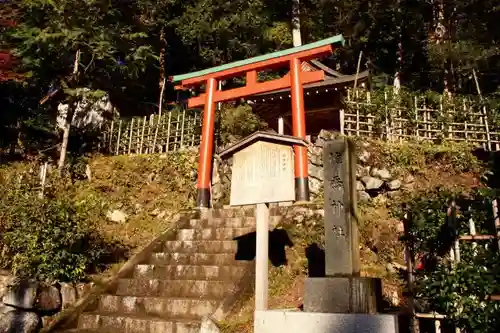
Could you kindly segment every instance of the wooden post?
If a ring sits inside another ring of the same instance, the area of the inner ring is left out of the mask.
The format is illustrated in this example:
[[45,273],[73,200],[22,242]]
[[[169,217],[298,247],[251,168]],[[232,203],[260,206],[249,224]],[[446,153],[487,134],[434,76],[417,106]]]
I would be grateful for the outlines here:
[[112,142],[114,126],[114,119],[113,121],[112,119],[111,124],[109,139],[109,145],[108,150],[111,154],[113,150],[112,149]]
[[203,120],[201,144],[200,145],[200,154],[198,170],[197,191],[197,207],[208,207],[210,202],[210,186],[212,162],[213,156],[212,156],[214,140],[214,132],[215,110],[214,94],[217,86],[217,80],[213,78],[209,78],[207,81],[206,88]]
[[[407,268],[408,275],[407,278],[408,300],[408,309],[410,313],[410,327],[411,333],[420,333],[418,321],[416,314],[414,299],[413,291],[414,277],[413,273],[414,261],[414,255],[413,250],[410,246],[405,246],[405,257]],[[404,228],[405,236],[409,238],[409,232],[411,221],[411,216],[405,214],[404,224]]]
[[141,118],[137,118],[137,130],[136,137],[137,135],[136,141],[136,145],[135,154],[139,154],[140,147],[141,141],[141,129],[140,124]]
[[156,149],[156,145],[158,133],[160,121],[160,116],[158,116],[156,122],[154,138],[153,140],[152,153],[154,153]]
[[418,115],[418,106],[417,97],[414,97],[415,116],[415,121],[416,125],[415,134],[418,141],[419,138],[419,132]]
[[[292,112],[293,136],[305,139],[306,135],[305,111],[304,102],[304,94],[301,79],[301,74],[302,72],[300,59],[295,58],[290,61],[291,87]],[[296,201],[309,201],[310,193],[309,193],[308,170],[308,152],[306,147],[302,146],[294,146],[294,157],[295,179]]]
[[39,193],[39,197],[43,199],[45,186],[46,182],[46,179],[48,164],[46,161],[41,167],[40,172],[41,189]]
[[255,300],[255,310],[258,311],[267,309],[268,301],[268,274],[269,266],[268,268],[269,230],[269,210],[268,205],[264,203],[257,204],[256,213],[256,251]]
[[494,199],[492,203],[492,208],[494,220],[494,224],[495,226],[498,244],[498,248],[500,251],[500,219],[498,209],[498,204],[496,199]]
[[178,149],[179,135],[180,119],[180,115],[178,112],[177,116],[175,132],[175,136],[174,151]]
[[181,148],[183,147],[184,141],[185,122],[185,116],[186,112],[185,109],[183,109],[182,116],[181,132],[180,147]]
[[119,126],[117,138],[116,153],[115,155],[119,155],[120,143],[121,129],[122,125],[122,121],[120,118],[119,125]]
[[172,111],[170,111],[168,117],[167,134],[166,151],[167,153],[169,150],[170,145],[171,127],[171,123]]
[[192,132],[191,146],[195,146],[195,137],[197,125],[197,114],[195,111],[193,122],[191,126]]
[[131,147],[133,135],[133,130],[134,118],[132,118],[130,125],[129,138],[128,153],[130,156],[131,152]]
[[[469,220],[469,233],[471,236],[475,236],[476,234],[475,222],[474,221],[471,217]],[[473,250],[473,254],[476,255],[477,255],[477,249],[476,251],[477,243],[474,241],[473,240],[472,246]],[[469,209],[470,211],[470,206]]]
[[152,113],[149,118],[148,130],[147,139],[146,149],[146,153],[150,154],[151,152],[151,131],[153,120],[154,115]]
[[340,129],[340,133],[343,135],[345,135],[345,113],[344,109],[340,109],[339,112],[339,117]]
[[141,137],[141,141],[139,150],[139,154],[142,154],[142,151],[144,142],[145,126],[147,121],[147,117],[145,116],[144,115],[143,122]]

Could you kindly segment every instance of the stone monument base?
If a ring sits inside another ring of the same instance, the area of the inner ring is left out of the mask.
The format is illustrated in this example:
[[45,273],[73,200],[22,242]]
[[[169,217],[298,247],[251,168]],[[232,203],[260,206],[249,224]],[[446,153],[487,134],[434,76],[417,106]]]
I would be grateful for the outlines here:
[[382,299],[381,283],[380,279],[363,277],[325,277],[323,278],[308,278],[305,280],[304,293],[304,311],[309,312],[332,313],[354,313],[375,314],[379,308],[377,301]]
[[265,311],[255,311],[254,332],[263,333],[364,333],[398,333],[398,327],[397,316],[393,315],[342,314],[295,312],[279,310],[269,310]]

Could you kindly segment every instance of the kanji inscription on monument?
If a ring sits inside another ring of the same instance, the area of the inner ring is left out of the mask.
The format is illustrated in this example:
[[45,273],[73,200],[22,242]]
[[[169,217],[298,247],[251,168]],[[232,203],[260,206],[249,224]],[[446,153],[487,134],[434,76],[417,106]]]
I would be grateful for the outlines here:
[[352,194],[353,175],[352,165],[356,163],[353,150],[351,152],[347,140],[341,139],[327,142],[324,149],[324,190],[325,200],[324,204],[325,216],[325,272],[327,276],[337,276],[356,275],[359,271],[359,259],[358,236],[357,225],[351,214],[351,210],[355,204],[351,201],[356,199]]
[[233,161],[230,205],[245,205],[261,203],[268,203],[284,201],[293,201],[295,197],[293,159],[293,149],[289,146],[261,141],[251,145],[234,154]]

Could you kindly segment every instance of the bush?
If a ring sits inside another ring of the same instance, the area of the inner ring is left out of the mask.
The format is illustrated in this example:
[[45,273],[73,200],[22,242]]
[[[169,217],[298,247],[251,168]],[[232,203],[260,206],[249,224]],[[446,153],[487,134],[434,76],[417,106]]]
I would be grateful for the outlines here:
[[[500,257],[497,250],[497,240],[489,241],[478,241],[475,249],[470,242],[460,242],[460,262],[450,262],[449,253],[459,234],[469,234],[469,221],[473,219],[478,234],[491,234],[493,223],[491,201],[495,196],[492,190],[482,188],[469,193],[458,190],[453,192],[436,189],[416,195],[405,202],[406,209],[398,212],[399,217],[403,218],[404,213],[409,214],[408,235],[403,240],[423,260],[424,267],[416,272],[415,289],[417,302],[421,311],[427,312],[434,311],[444,314],[453,322],[466,332],[498,332],[500,328],[500,302],[488,300],[489,295],[500,295]],[[453,199],[457,204],[456,214],[447,215],[447,209]]]
[[430,165],[439,166],[440,169],[452,171],[457,173],[468,172],[475,172],[480,169],[481,163],[473,153],[474,149],[471,145],[464,143],[449,142],[445,141],[439,144],[435,144],[430,142],[420,142],[406,141],[401,143],[379,142],[375,143],[376,154],[375,155],[376,161],[373,161],[377,164],[386,166],[396,170],[406,170],[412,172],[423,172]]
[[[97,202],[90,200],[72,201],[72,196],[66,191],[60,191],[62,187],[52,183],[48,188],[44,197],[40,197],[37,188],[38,169],[33,164],[26,169],[20,169],[8,172],[2,170],[0,182],[0,227],[2,232],[0,236],[0,264],[5,268],[11,269],[14,275],[24,278],[32,278],[42,281],[74,281],[83,280],[87,274],[93,272],[102,258],[110,252],[106,243],[99,235],[92,221],[100,215]],[[61,183],[68,182],[64,179],[59,179]]]
[[241,105],[234,107],[231,105],[224,105],[221,112],[219,122],[219,139],[222,146],[233,143],[259,130],[267,128],[267,124],[263,121],[254,113],[249,105]]

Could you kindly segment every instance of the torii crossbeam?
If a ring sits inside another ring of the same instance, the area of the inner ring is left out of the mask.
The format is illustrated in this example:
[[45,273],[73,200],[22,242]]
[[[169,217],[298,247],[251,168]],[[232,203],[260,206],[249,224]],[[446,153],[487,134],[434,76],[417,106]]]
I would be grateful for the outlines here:
[[[308,72],[303,72],[301,62],[332,54],[334,45],[344,45],[344,39],[341,34],[333,37],[301,46],[219,66],[191,73],[173,76],[171,80],[175,83],[181,83],[175,89],[183,90],[205,85],[205,93],[188,99],[188,108],[204,107],[197,185],[197,207],[209,207],[210,199],[210,187],[213,152],[214,126],[216,103],[222,102],[287,88],[291,89],[292,111],[292,135],[304,139],[306,136],[303,85],[309,83],[322,81],[324,77],[324,71]],[[302,146],[294,146],[294,155],[296,201],[309,201],[308,162],[307,148]],[[289,67],[289,74],[281,78],[264,82],[258,82],[257,73],[264,70],[280,68],[281,67]],[[246,76],[246,86],[223,91],[216,89],[219,81],[241,76]]]

